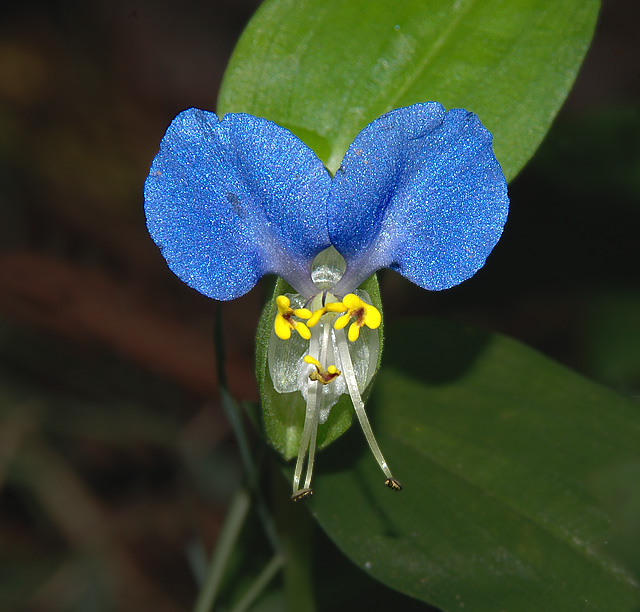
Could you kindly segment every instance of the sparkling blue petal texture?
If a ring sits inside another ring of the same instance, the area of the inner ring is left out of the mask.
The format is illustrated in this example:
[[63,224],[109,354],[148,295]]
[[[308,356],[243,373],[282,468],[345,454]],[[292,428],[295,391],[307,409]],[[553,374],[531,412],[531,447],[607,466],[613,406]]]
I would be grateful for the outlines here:
[[184,282],[206,295],[222,301],[242,296],[266,273],[277,273],[304,295],[315,291],[310,278],[310,266],[314,256],[330,244],[326,224],[326,201],[331,179],[322,163],[311,150],[290,132],[269,121],[244,114],[228,114],[221,120],[213,113],[191,108],[179,114],[167,130],[145,184],[145,210],[149,232],[173,271]]
[[391,111],[365,127],[350,147],[334,179],[328,202],[328,225],[331,242],[347,261],[347,271],[336,289],[338,295],[351,290],[377,269],[388,266],[425,289],[440,290],[449,288],[469,278],[480,268],[499,239],[508,214],[507,186],[500,166],[492,152],[492,137],[475,115],[459,108],[446,112],[439,103],[425,103]]

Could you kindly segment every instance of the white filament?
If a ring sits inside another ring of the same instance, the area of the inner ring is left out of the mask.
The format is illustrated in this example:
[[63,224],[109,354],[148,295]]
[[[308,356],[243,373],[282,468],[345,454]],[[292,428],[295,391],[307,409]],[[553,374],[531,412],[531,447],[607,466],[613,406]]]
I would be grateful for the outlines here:
[[343,370],[342,373],[345,379],[355,411],[370,448],[382,470],[389,480],[394,480],[388,465],[381,452],[371,428],[359,390],[357,381],[352,362],[348,344],[344,330],[335,330],[336,342],[340,356]]
[[[318,399],[319,383],[316,381],[312,381],[307,377],[305,382],[306,388],[306,406],[304,423],[296,465],[293,482],[293,496],[300,490],[299,484],[307,452],[309,452],[309,464],[312,470],[315,456],[315,446],[317,433],[318,413],[317,401]],[[319,356],[320,352],[320,328],[317,327],[312,330],[309,345],[308,354],[312,356]],[[306,481],[310,481],[309,467],[308,467]],[[313,451],[310,445],[313,440]],[[308,489],[308,484],[304,486]]]

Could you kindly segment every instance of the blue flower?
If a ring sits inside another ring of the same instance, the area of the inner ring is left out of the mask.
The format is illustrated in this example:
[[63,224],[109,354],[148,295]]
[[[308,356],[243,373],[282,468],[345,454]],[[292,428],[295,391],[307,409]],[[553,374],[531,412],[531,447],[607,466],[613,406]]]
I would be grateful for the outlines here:
[[[267,120],[244,114],[228,114],[221,120],[213,113],[192,108],[179,114],[168,128],[145,184],[145,208],[149,232],[175,274],[201,293],[219,300],[235,299],[250,290],[264,274],[273,273],[283,278],[297,292],[276,298],[274,326],[269,351],[269,368],[276,392],[302,392],[307,408],[294,480],[294,500],[309,496],[317,426],[327,418],[330,408],[344,392],[349,394],[370,445],[392,488],[401,488],[378,449],[365,413],[361,395],[371,379],[377,365],[379,312],[359,285],[380,268],[390,267],[426,290],[444,290],[460,283],[479,271],[501,235],[509,207],[505,178],[492,150],[492,137],[474,114],[458,108],[447,113],[439,103],[426,103],[390,111],[365,127],[350,147],[333,178],[310,148],[287,130]],[[299,484],[308,452],[307,473],[303,488]]]

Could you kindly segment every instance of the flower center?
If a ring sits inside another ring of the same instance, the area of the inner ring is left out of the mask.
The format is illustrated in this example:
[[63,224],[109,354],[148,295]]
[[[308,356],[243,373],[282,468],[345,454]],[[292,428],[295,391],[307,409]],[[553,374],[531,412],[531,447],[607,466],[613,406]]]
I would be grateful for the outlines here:
[[[386,477],[385,484],[395,490],[400,490],[400,484],[393,477],[376,441],[367,417],[361,395],[370,383],[377,367],[379,352],[379,332],[382,316],[365,291],[349,288],[354,293],[346,293],[340,298],[333,293],[335,285],[344,277],[346,265],[344,260],[334,248],[330,247],[317,256],[313,263],[311,275],[316,291],[314,295],[287,294],[277,296],[275,301],[277,309],[268,351],[268,367],[275,391],[279,393],[300,392],[305,403],[305,414],[294,475],[292,500],[296,501],[305,499],[312,495],[311,480],[315,457],[318,427],[327,421],[331,409],[343,395],[348,395],[372,451]],[[306,476],[302,479],[306,463]]]
[[[318,425],[326,422],[331,408],[343,394],[348,394],[374,456],[386,476],[385,485],[400,491],[400,484],[392,475],[375,439],[365,411],[361,394],[370,381],[376,366],[378,351],[378,329],[382,320],[380,311],[368,301],[369,297],[365,292],[349,293],[340,300],[325,288],[308,300],[299,295],[278,295],[275,301],[277,307],[269,353],[269,366],[274,387],[279,392],[300,391],[306,403],[305,416],[294,476],[292,500],[297,501],[308,498],[313,492],[310,487],[315,455]],[[344,330],[350,322],[348,341]],[[302,478],[306,462],[306,474],[303,485]],[[292,302],[305,307],[292,308]],[[367,334],[360,335],[362,328],[367,328]]]

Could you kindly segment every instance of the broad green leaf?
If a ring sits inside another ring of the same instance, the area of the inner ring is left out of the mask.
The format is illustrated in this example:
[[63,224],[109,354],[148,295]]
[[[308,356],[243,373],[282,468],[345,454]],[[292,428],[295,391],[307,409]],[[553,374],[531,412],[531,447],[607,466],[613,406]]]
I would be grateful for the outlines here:
[[639,489],[640,463],[640,406],[587,380],[511,339],[450,325],[419,320],[387,326],[385,356],[368,407],[374,431],[394,473],[405,488],[398,494],[383,486],[384,478],[356,428],[317,458],[313,497],[307,506],[340,549],[364,570],[391,587],[448,611],[570,611],[637,612],[640,602],[639,577],[614,557],[619,549],[608,544],[637,536],[636,521],[629,520],[630,504],[617,520],[616,501],[607,497],[608,475],[616,473],[615,498],[633,497]]
[[[305,403],[301,392],[279,393],[274,390],[270,375],[267,361],[269,340],[276,313],[275,299],[278,295],[296,292],[284,281],[278,278],[273,295],[263,310],[258,326],[256,341],[256,375],[260,388],[265,432],[270,444],[288,460],[297,456],[304,422],[305,410]],[[343,434],[351,425],[353,412],[352,404],[349,395],[344,395],[331,409],[328,420],[318,427],[317,447],[322,449]],[[367,291],[374,305],[382,312],[382,306],[377,278],[374,274],[361,285],[361,289]],[[383,326],[379,329],[380,355],[383,347]],[[374,382],[373,380],[364,394],[365,401]]]
[[367,123],[393,108],[431,100],[440,102],[447,108],[465,108],[476,113],[494,136],[494,148],[508,180],[514,177],[537,148],[570,89],[591,40],[599,7],[598,0],[511,0],[507,2],[480,2],[476,0],[269,0],[262,5],[242,35],[226,72],[218,104],[219,113],[246,112],[273,120],[293,131],[315,151],[333,173],[354,137]]

